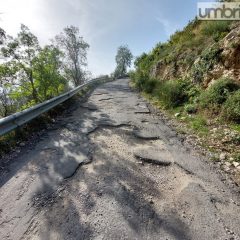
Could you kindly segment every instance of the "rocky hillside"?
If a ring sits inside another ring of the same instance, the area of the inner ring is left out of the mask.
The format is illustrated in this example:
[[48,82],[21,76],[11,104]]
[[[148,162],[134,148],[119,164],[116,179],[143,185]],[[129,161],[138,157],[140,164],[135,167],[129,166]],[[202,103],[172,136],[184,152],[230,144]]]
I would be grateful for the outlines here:
[[170,37],[169,41],[165,43],[158,43],[149,54],[144,53],[135,60],[135,71],[131,75],[135,84],[139,89],[156,96],[167,105],[171,107],[187,103],[195,104],[198,103],[195,107],[195,111],[210,107],[216,115],[225,112],[229,113],[228,109],[223,109],[223,105],[230,96],[235,95],[233,99],[229,100],[228,107],[233,103],[239,103],[238,108],[231,109],[234,116],[229,118],[240,121],[240,61],[240,23],[235,21],[200,21],[194,18],[182,31],[178,31]]
[[[214,66],[204,75],[204,79],[203,82],[204,82],[206,86],[214,80],[216,80],[220,78],[220,77],[224,77],[232,79],[240,83],[240,24],[236,24],[232,26],[232,29],[226,37],[225,37],[220,41],[218,46],[220,55],[219,56],[218,60]],[[195,62],[195,66],[200,60],[201,62],[201,57]]]
[[189,132],[199,139],[200,145],[213,153],[213,159],[219,161],[223,169],[227,168],[229,172],[237,168],[237,180],[240,184],[240,75],[240,22],[226,21],[200,21],[194,18],[182,31],[178,31],[170,37],[169,41],[165,43],[159,43],[148,53],[144,53],[135,60],[135,71],[130,73],[133,85],[141,91],[148,99],[169,116],[175,118],[178,123],[180,131]]
[[150,58],[154,58],[149,70],[151,77],[161,79],[168,80],[178,78],[192,78],[192,82],[202,83],[206,87],[214,80],[224,77],[230,78],[236,81],[240,82],[240,24],[235,22],[201,22],[197,20],[193,20],[183,31],[176,32],[167,43],[157,45],[148,56]]

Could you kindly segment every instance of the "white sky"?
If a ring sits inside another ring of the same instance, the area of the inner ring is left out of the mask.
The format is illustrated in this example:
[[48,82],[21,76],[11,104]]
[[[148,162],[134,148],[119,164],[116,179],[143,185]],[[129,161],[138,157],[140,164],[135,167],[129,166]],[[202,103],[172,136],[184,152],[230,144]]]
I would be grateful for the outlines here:
[[175,0],[79,0],[0,0],[0,26],[9,34],[15,36],[19,30],[21,23],[27,25],[30,29],[38,38],[41,44],[46,44],[65,27],[69,25],[73,25],[79,27],[81,34],[90,45],[88,56],[89,69],[94,75],[111,73],[115,67],[115,56],[117,47],[127,43],[135,56],[140,55],[142,52],[151,50],[157,42],[166,40],[175,30],[180,28],[186,24],[188,20],[192,19],[196,12],[195,4],[198,0],[187,0],[183,1]]

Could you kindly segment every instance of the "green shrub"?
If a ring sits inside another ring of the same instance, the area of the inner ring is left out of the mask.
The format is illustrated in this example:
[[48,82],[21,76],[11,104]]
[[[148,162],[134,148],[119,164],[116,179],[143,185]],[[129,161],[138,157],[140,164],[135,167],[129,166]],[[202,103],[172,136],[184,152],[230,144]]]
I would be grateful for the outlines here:
[[188,104],[184,106],[184,109],[187,113],[192,114],[197,112],[197,106],[194,104]]
[[148,78],[148,75],[145,74],[141,71],[137,71],[135,72],[130,74],[130,76],[132,80],[136,87],[137,88],[141,91],[144,89],[144,85]]
[[217,44],[216,44],[213,46],[203,51],[198,62],[197,63],[193,65],[191,72],[194,82],[199,83],[201,83],[203,78],[204,74],[213,69],[214,65],[218,63],[220,60],[220,54],[222,50],[221,50]]
[[145,82],[143,86],[145,92],[150,94],[151,93],[153,92],[156,87],[158,83],[159,82],[155,79],[148,78]]
[[204,26],[203,24],[202,32],[204,35],[216,37],[217,36],[221,36],[222,34],[222,37],[228,33],[230,31],[230,27],[231,21],[207,21],[209,22],[205,22]]
[[230,27],[231,21],[211,21],[209,22],[205,22],[202,29],[202,33],[207,36],[212,36],[213,40],[217,42],[224,38],[229,32],[230,31]]
[[213,37],[214,41],[218,42],[219,41],[225,37],[228,33],[229,32],[220,32],[222,33],[217,33],[213,35]]
[[190,82],[186,83],[187,86],[185,88],[185,90],[189,103],[196,103],[198,102],[198,98],[202,91],[203,91],[201,87],[199,86],[201,85],[190,83],[192,82]]
[[226,101],[223,107],[223,115],[226,119],[235,121],[240,122],[240,90],[238,90],[230,96],[229,97]]
[[[134,81],[135,75],[135,71],[131,70],[128,72],[128,74],[129,76],[132,81]],[[111,76],[114,77],[114,76],[115,75]],[[113,72],[113,74],[114,74],[114,73]]]
[[213,107],[217,109],[219,108],[221,104],[222,104],[226,101],[230,94],[231,93],[239,89],[239,85],[238,85],[231,80],[229,79],[222,79],[218,80],[204,92],[200,95],[199,100],[199,104],[201,108]]
[[158,97],[159,99],[163,104],[166,108],[171,108],[176,107],[182,104],[187,100],[187,96],[185,90],[185,82],[183,82],[179,80],[170,80],[172,81],[167,81],[159,83],[157,87],[154,92],[154,95]]

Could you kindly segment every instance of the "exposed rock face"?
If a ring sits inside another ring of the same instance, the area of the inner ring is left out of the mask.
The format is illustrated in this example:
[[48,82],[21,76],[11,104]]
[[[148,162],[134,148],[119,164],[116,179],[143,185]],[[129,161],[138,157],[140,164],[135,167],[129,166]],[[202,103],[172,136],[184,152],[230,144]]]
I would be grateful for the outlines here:
[[220,43],[220,47],[222,50],[221,57],[221,61],[216,65],[214,67],[212,71],[208,72],[204,78],[204,85],[207,86],[213,82],[211,81],[213,81],[221,77],[225,77],[230,78],[240,83],[240,26],[236,26]]
[[226,69],[227,70],[228,70],[230,75],[232,75],[233,79],[234,79],[240,82],[240,26],[239,26],[235,28],[227,35],[223,41],[223,50],[222,54],[223,64]]
[[[202,78],[202,82],[204,87],[208,87],[210,85],[216,80],[222,77],[230,78],[240,83],[240,24],[235,24],[229,34],[218,43],[219,51],[220,49],[219,61],[215,64],[211,70],[205,71]],[[189,48],[189,51],[184,52],[180,54],[174,62],[166,63],[163,59],[156,63],[151,72],[151,76],[163,80],[167,80],[187,77],[191,76],[192,65],[187,66],[186,64],[182,64],[182,59],[193,55],[194,49]],[[195,61],[193,65],[194,67],[200,60],[200,55]],[[213,46],[209,46],[210,49]]]
[[188,75],[190,70],[192,66],[191,65],[187,65],[183,60],[185,59],[189,59],[189,56],[192,57],[193,53],[196,49],[192,49],[190,48],[186,50],[181,52],[180,52],[176,55],[174,60],[172,60],[160,59],[152,68],[150,73],[151,77],[160,79],[161,80],[167,80],[179,78]]
[[152,77],[156,77],[161,76],[159,77],[163,80],[167,80],[172,76],[172,72],[174,68],[173,68],[172,64],[166,64],[165,61],[161,60],[155,65],[154,66],[152,70],[151,75]]

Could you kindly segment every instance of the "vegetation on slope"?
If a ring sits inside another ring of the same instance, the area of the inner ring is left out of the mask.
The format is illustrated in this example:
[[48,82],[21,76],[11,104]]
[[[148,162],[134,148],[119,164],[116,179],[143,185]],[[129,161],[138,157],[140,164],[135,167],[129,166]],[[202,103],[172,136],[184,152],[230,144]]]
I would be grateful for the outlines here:
[[[135,59],[135,70],[130,73],[132,82],[136,88],[143,92],[145,96],[153,102],[160,108],[166,110],[168,114],[173,114],[179,120],[199,135],[210,138],[212,129],[220,127],[219,133],[223,132],[223,128],[234,128],[234,137],[233,143],[225,142],[223,147],[223,144],[214,145],[215,137],[205,141],[206,146],[214,146],[213,150],[224,148],[234,161],[240,161],[239,141],[240,137],[239,133],[240,113],[240,85],[239,78],[232,74],[226,76],[221,73],[225,70],[235,74],[238,70],[238,58],[233,57],[240,52],[239,43],[238,39],[234,37],[231,38],[227,35],[239,36],[239,24],[232,21],[200,21],[194,18],[182,31],[178,31],[170,37],[169,41],[165,43],[158,43],[149,54],[144,53]],[[231,63],[229,68],[225,67],[227,61]],[[231,69],[231,66],[236,66],[236,69]],[[224,124],[228,122],[227,126]]]
[[[230,100],[227,99],[239,89],[239,83],[227,77],[219,77],[219,80],[213,81],[206,86],[204,83],[204,78],[221,60],[221,54],[222,50],[219,43],[230,31],[233,23],[229,21],[219,21],[201,22],[195,19],[186,26],[182,31],[178,31],[172,35],[167,43],[160,43],[148,54],[144,53],[135,60],[135,71],[131,73],[131,77],[136,87],[140,90],[157,97],[165,109],[186,105],[185,110],[189,112],[195,113],[200,110],[207,110],[212,113],[226,117],[226,119],[240,122],[240,116],[237,111],[230,111]],[[221,114],[225,110],[230,114]],[[224,104],[227,100],[228,104]],[[237,96],[234,100],[237,101]]]

